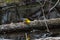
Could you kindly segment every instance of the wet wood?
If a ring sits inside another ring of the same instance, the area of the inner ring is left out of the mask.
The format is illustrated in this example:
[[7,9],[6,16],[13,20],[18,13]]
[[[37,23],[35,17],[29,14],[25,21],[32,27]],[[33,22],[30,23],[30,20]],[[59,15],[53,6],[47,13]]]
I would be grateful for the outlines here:
[[40,27],[38,28],[42,27],[42,29],[46,26],[45,23],[46,22],[50,29],[50,27],[52,27],[52,29],[54,24],[57,28],[59,27],[55,25],[60,25],[60,18],[55,18],[57,19],[53,19],[43,20],[35,20],[30,22],[30,24],[25,24],[24,22],[16,23],[6,24],[0,25],[0,31],[3,30],[12,30],[19,29],[23,29],[23,31],[26,27],[28,29],[29,28],[36,27]]

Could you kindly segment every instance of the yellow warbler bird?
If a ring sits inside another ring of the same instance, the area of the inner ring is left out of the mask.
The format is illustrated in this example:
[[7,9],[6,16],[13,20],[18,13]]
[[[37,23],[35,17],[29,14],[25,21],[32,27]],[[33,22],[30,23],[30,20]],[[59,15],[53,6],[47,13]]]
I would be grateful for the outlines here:
[[23,21],[27,24],[29,24],[31,21],[27,18]]

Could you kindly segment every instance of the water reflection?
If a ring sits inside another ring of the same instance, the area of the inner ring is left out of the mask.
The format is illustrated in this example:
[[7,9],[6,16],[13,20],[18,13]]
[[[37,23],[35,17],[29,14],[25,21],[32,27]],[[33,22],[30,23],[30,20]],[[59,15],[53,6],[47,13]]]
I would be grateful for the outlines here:
[[0,40],[26,40],[25,35],[23,32],[22,34],[20,33],[8,34],[3,33],[3,34],[0,35]]
[[0,39],[5,40],[3,39],[7,39],[20,40],[25,40],[29,38],[31,39],[29,40],[33,40],[43,38],[51,37],[55,37],[59,36],[59,34],[55,34],[47,32],[42,32],[39,30],[34,30],[30,32],[19,32],[7,33],[3,32],[3,34],[0,34]]
[[47,33],[43,32],[45,33],[37,32],[32,33],[34,32],[29,33],[25,34],[27,33],[19,33],[7,34],[3,33],[5,34],[0,35],[0,40],[28,40],[28,36],[30,39],[31,40],[33,40],[42,38],[53,37],[53,36],[56,37],[59,35],[57,34],[58,35],[54,34],[53,34],[46,32]]

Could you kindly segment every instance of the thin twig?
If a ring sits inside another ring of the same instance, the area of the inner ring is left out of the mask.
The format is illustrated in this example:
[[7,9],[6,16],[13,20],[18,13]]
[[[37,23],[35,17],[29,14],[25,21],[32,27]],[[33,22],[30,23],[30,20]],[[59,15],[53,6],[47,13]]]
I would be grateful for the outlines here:
[[43,16],[45,21],[45,25],[47,29],[47,32],[51,32],[50,31],[48,27],[48,23],[47,25],[46,18],[44,13],[44,9],[42,7]]
[[[41,7],[43,14],[44,20],[47,20],[46,19],[43,7],[44,7],[47,0],[45,0],[45,1],[42,7]],[[46,29],[47,27],[47,32],[50,32],[50,30],[49,30],[47,22],[45,21]],[[40,4],[42,5],[41,2]]]
[[49,12],[55,8],[59,2],[59,0],[55,3],[55,4],[49,11]]

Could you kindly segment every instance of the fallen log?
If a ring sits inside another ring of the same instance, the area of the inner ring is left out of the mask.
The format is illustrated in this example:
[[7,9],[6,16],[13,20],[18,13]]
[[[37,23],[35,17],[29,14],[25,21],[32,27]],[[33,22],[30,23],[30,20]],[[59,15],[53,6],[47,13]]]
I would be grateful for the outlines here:
[[[23,29],[24,31],[24,28],[29,28],[36,27],[40,27],[38,28],[42,27],[42,30],[45,26],[45,22],[49,25],[60,25],[60,18],[55,18],[57,19],[53,19],[43,20],[35,20],[30,22],[30,24],[25,24],[24,22],[16,23],[6,24],[0,25],[0,31],[5,30],[12,30],[19,29]],[[50,26],[48,27],[52,27],[54,26]]]

